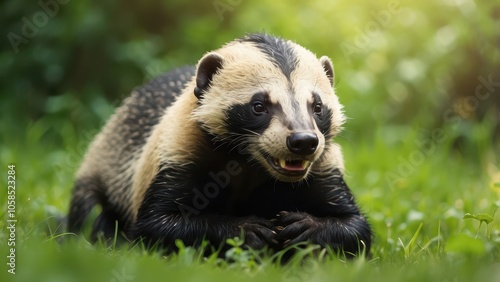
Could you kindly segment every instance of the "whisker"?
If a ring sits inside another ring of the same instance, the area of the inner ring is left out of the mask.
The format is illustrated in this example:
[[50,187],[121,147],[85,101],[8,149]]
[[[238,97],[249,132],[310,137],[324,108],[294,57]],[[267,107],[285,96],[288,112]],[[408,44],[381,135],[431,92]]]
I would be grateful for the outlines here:
[[244,128],[244,130],[249,131],[247,132],[251,133],[256,136],[260,136],[260,134],[251,130]]
[[345,136],[341,133],[336,136],[344,139],[350,142],[352,145],[357,146],[357,144],[351,139],[346,136]]
[[302,180],[301,181],[301,182],[305,182],[308,188],[309,187],[310,189],[310,183],[309,185],[308,179],[310,176],[309,174],[307,177]]

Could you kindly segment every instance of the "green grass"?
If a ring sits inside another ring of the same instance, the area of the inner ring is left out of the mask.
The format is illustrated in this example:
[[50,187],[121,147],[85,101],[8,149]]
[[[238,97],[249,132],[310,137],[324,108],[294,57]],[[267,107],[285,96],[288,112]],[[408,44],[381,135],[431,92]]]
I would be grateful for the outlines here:
[[[320,252],[313,246],[307,247],[285,266],[275,263],[270,255],[241,250],[235,241],[231,255],[233,263],[213,257],[203,258],[198,250],[183,247],[179,254],[164,257],[157,253],[147,253],[140,247],[107,247],[101,244],[93,246],[82,239],[70,234],[61,234],[57,227],[57,217],[65,213],[68,206],[74,173],[96,128],[76,129],[67,121],[58,119],[56,123],[48,116],[28,125],[18,139],[4,137],[0,151],[2,166],[2,187],[6,186],[7,164],[16,164],[17,205],[16,275],[12,275],[6,272],[8,230],[6,221],[7,201],[1,196],[0,244],[2,260],[0,281],[152,281],[156,280],[177,281],[333,281],[500,281],[500,216],[497,211],[500,205],[500,149],[489,133],[492,123],[472,124],[444,124],[442,138],[433,141],[429,134],[436,128],[423,125],[419,120],[403,126],[374,124],[370,131],[349,127],[338,139],[344,147],[347,170],[347,181],[354,192],[362,209],[368,216],[376,234],[372,257],[346,261],[327,252]],[[3,121],[3,128],[15,131],[8,119]],[[323,259],[313,259],[308,256],[313,252]],[[424,149],[415,144],[426,141]]]

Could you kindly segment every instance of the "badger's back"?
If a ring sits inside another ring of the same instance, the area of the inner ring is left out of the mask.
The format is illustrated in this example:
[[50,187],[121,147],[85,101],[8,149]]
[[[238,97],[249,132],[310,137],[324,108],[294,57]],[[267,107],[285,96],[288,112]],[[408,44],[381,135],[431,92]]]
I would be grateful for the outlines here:
[[[94,224],[107,233],[113,234],[115,230],[106,230],[105,226],[110,226],[110,222],[118,221],[123,227],[129,225],[131,220],[130,207],[132,194],[131,187],[136,162],[154,126],[159,122],[165,111],[181,93],[186,83],[190,81],[194,75],[195,71],[194,67],[183,67],[159,76],[146,84],[136,88],[115,112],[91,144],[78,172],[74,189],[70,212],[68,218],[68,229],[73,232],[77,232],[81,229],[85,219],[94,206],[98,204],[104,208]],[[98,234],[92,234],[94,240]]]

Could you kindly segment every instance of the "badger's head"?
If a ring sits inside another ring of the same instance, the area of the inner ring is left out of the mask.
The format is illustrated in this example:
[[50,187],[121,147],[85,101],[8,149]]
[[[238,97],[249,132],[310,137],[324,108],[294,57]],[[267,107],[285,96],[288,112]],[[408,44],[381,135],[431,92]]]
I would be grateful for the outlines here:
[[305,179],[311,170],[321,170],[330,165],[324,163],[335,161],[327,159],[334,157],[341,163],[341,156],[332,156],[332,151],[340,153],[338,147],[329,140],[339,132],[344,121],[341,106],[332,86],[334,79],[334,71],[331,61],[326,57],[318,58],[308,50],[292,42],[263,34],[254,34],[236,40],[211,53],[206,54],[199,62],[196,75],[196,85],[194,93],[199,100],[199,106],[194,113],[194,117],[213,138],[214,142],[226,144],[228,148],[241,151],[242,147],[250,155],[250,159],[257,162],[273,177],[281,181],[293,182]]

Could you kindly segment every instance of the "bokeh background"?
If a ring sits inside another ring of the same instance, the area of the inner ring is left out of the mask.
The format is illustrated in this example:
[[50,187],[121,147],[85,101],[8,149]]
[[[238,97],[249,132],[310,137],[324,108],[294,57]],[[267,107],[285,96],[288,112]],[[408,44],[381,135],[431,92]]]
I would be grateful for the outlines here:
[[[479,224],[464,223],[463,214],[481,212],[493,215],[500,204],[500,6],[497,1],[449,0],[425,1],[396,0],[390,1],[267,1],[261,0],[145,1],[4,0],[0,5],[0,33],[3,37],[0,47],[0,159],[3,164],[15,163],[18,171],[20,217],[26,218],[18,232],[25,238],[39,228],[48,216],[66,212],[73,176],[89,143],[119,103],[135,87],[176,66],[194,65],[203,54],[249,32],[266,32],[295,41],[317,54],[329,56],[335,64],[336,78],[335,87],[349,119],[344,132],[337,139],[345,149],[348,181],[371,220],[377,233],[378,255],[392,249],[392,255],[403,249],[397,240],[409,241],[423,221],[422,242],[431,242],[434,235],[456,237],[454,249],[461,250],[461,232],[473,235]],[[498,243],[489,246],[486,239],[484,251],[496,247],[495,256],[498,260]],[[490,231],[498,241],[498,216],[495,225]]]
[[374,124],[408,124],[417,118],[422,120],[422,127],[440,126],[444,122],[443,111],[460,104],[465,110],[454,111],[467,123],[499,118],[500,96],[497,89],[476,107],[467,97],[474,96],[476,87],[481,83],[477,78],[493,76],[499,81],[500,9],[497,1],[445,0],[428,3],[407,0],[393,1],[255,1],[238,0],[192,1],[88,1],[83,3],[67,0],[40,2],[46,5],[22,1],[4,1],[1,5],[1,32],[3,36],[0,58],[0,75],[2,79],[2,121],[17,125],[12,134],[26,131],[18,123],[53,118],[47,137],[59,143],[56,137],[61,127],[57,122],[71,122],[77,129],[92,129],[107,116],[102,104],[116,103],[128,94],[132,88],[171,68],[187,64],[195,64],[204,53],[248,32],[263,31],[290,39],[310,49],[318,55],[328,55],[335,63],[337,78],[337,90],[351,118],[349,128],[369,136],[380,128]]

